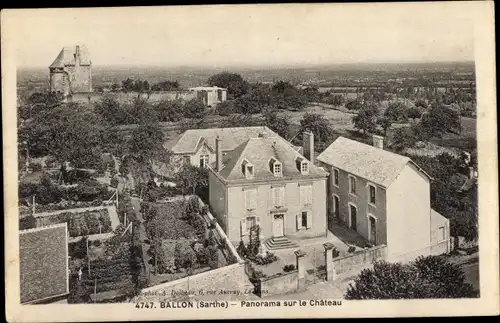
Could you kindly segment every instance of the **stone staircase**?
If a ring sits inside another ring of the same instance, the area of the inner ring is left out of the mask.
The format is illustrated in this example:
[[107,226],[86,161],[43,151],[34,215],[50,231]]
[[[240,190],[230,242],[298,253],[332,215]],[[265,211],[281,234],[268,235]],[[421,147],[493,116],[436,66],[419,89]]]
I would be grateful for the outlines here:
[[273,237],[269,239],[267,239],[265,243],[267,248],[271,251],[276,250],[284,249],[295,248],[299,247],[299,245],[293,242],[286,237],[282,236],[283,237]]

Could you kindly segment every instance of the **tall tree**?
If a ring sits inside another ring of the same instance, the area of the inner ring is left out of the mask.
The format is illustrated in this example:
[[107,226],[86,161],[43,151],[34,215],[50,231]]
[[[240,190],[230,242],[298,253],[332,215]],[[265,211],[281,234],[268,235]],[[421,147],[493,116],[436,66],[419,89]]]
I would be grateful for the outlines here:
[[322,115],[309,112],[305,114],[300,122],[301,128],[303,130],[308,130],[313,132],[316,143],[324,144],[332,140],[335,133],[329,121]]
[[242,76],[236,73],[224,72],[218,74],[212,75],[208,80],[208,84],[212,86],[217,86],[227,88],[228,92],[228,98],[236,98],[240,97],[248,92],[249,86],[247,82],[242,78]]
[[379,110],[377,106],[373,104],[368,104],[363,107],[353,119],[354,125],[356,128],[362,130],[365,134],[368,132],[374,132],[376,129],[376,124],[379,114]]

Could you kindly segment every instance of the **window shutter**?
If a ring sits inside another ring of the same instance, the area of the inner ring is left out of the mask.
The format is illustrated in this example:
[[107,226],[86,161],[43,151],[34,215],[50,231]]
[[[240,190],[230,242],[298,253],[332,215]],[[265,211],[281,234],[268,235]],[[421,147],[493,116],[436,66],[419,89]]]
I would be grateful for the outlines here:
[[247,232],[246,220],[245,218],[240,221],[241,233],[242,236],[246,234]]
[[302,228],[301,214],[297,214],[296,217],[297,226],[297,230],[303,229]]
[[251,203],[251,209],[256,209],[256,190],[252,190],[250,191]]
[[312,212],[308,212],[307,215],[307,229],[312,228]]
[[282,206],[286,205],[285,204],[285,187],[282,187],[278,189],[279,195],[279,201],[278,199],[279,204],[277,205]]

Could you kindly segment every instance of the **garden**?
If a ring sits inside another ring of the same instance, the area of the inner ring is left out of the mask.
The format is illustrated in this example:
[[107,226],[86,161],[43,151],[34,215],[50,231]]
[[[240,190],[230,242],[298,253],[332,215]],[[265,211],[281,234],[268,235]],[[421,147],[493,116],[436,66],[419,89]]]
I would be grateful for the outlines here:
[[52,225],[67,222],[68,224],[68,230],[71,237],[77,237],[112,232],[112,226],[108,211],[105,207],[104,209],[89,211],[78,213],[66,212],[43,217],[39,218],[42,223],[39,225]]
[[149,245],[148,254],[151,258],[149,263],[152,267],[154,273],[150,283],[154,285],[182,278],[213,269],[219,268],[228,265],[232,260],[225,244],[218,238],[214,225],[206,220],[205,216],[208,212],[208,208],[200,206],[197,196],[165,203],[144,203],[142,212],[145,220],[145,227]]
[[[128,232],[122,236],[116,235],[111,239],[102,242],[98,240],[88,242],[86,238],[69,245],[70,262],[69,267],[71,273],[70,278],[70,295],[68,299],[68,303],[87,303],[92,301],[91,296],[95,293],[100,302],[116,302],[134,296],[147,285],[147,280],[142,262],[140,246],[136,235],[132,235]],[[81,277],[78,276],[81,271]]]
[[91,178],[87,178],[83,179],[76,184],[69,186],[60,185],[54,182],[49,173],[44,173],[41,177],[39,183],[27,182],[21,182],[19,185],[19,196],[21,211],[30,212],[33,201],[33,197],[35,197],[36,207],[35,212],[39,213],[70,208],[85,207],[102,205],[102,202],[110,199],[114,195],[114,190],[109,190],[107,186],[100,183],[96,180]]

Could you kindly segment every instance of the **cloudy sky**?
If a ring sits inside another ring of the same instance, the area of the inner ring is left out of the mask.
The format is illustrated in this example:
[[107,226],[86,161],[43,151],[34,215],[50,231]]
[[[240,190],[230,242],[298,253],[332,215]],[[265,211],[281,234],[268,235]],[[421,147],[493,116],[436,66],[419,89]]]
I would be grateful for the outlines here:
[[254,65],[259,66],[354,63],[359,62],[393,62],[460,61],[474,59],[474,30],[466,6],[444,5],[427,3],[425,8],[420,4],[401,3],[396,5],[386,4],[344,4],[241,6],[168,7],[152,8],[56,9],[13,11],[7,16],[10,29],[6,34],[15,48],[17,66],[36,66],[45,67],[51,64],[63,46],[83,44],[89,49],[94,66],[112,65],[209,66]]

